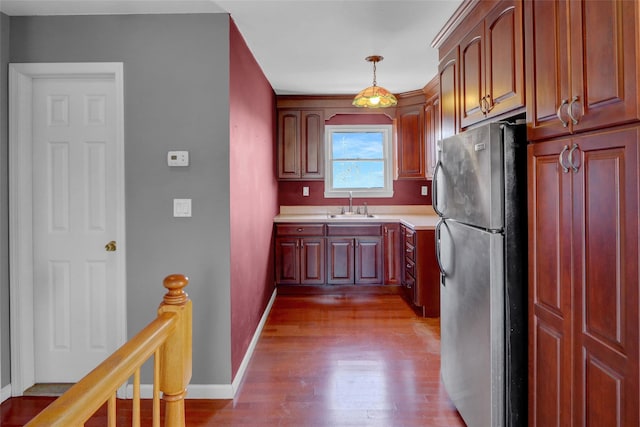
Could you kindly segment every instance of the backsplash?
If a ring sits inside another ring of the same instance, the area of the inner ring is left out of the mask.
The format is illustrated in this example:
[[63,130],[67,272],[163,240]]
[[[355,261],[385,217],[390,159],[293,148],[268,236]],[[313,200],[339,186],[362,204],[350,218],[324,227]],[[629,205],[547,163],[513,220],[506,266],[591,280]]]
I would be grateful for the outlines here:
[[[325,198],[324,195],[324,181],[280,181],[278,184],[278,204],[281,206],[297,206],[301,205],[314,206],[340,206],[345,205],[347,198]],[[390,198],[359,198],[354,196],[354,205],[362,205],[365,201],[369,206],[384,205],[431,205],[431,187],[432,181],[428,180],[397,180],[393,182],[394,192],[394,196]],[[428,186],[428,196],[422,196],[421,192],[421,186]],[[309,187],[309,196],[303,196],[303,187]]]

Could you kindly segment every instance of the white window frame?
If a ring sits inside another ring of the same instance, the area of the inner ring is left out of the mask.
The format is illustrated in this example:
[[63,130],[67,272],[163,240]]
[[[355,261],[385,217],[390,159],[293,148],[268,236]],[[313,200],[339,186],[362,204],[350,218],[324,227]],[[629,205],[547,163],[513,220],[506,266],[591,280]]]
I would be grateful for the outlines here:
[[[354,197],[367,198],[388,198],[393,197],[393,174],[392,125],[325,125],[325,185],[324,198],[341,198],[348,197],[350,190]],[[335,132],[381,132],[383,136],[384,187],[379,189],[346,188],[336,189],[333,188],[333,178],[332,137]]]

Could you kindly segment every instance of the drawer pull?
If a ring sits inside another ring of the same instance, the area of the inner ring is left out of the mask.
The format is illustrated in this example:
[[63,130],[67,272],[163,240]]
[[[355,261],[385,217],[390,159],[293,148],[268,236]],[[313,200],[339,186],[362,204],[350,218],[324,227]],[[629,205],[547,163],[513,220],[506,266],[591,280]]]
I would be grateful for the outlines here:
[[304,228],[297,228],[298,233],[299,232],[303,232],[304,230]]

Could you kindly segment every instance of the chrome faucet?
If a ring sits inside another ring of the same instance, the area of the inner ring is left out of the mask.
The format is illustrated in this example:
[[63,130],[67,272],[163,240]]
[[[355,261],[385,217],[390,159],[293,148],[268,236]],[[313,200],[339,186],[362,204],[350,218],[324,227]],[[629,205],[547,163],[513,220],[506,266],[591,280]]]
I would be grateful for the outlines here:
[[352,191],[349,191],[349,213],[353,213],[353,204],[352,200],[353,196]]

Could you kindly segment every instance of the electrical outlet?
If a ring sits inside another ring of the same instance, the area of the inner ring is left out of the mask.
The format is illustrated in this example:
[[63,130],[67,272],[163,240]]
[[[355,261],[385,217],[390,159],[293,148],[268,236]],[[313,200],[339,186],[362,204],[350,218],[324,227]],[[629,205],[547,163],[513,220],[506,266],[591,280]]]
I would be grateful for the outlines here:
[[422,186],[421,189],[421,195],[423,196],[427,196],[428,194],[428,186]]
[[308,186],[304,186],[303,188],[303,192],[302,195],[305,196],[309,196],[309,188]]

